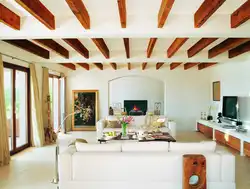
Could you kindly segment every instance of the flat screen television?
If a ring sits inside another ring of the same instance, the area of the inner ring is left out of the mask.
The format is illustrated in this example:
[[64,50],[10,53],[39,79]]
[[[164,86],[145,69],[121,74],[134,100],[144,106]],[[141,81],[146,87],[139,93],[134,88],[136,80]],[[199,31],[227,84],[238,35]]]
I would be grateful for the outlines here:
[[222,115],[223,117],[228,119],[237,120],[238,112],[238,97],[236,96],[223,96],[223,102]]

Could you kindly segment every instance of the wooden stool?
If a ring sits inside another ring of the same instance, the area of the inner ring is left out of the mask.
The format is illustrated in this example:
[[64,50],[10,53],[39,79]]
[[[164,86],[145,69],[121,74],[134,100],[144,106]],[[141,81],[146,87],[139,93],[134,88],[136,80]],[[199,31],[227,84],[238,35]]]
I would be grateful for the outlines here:
[[183,158],[183,189],[205,189],[207,188],[206,183],[206,158],[202,155],[195,155],[189,154],[191,155],[184,155]]

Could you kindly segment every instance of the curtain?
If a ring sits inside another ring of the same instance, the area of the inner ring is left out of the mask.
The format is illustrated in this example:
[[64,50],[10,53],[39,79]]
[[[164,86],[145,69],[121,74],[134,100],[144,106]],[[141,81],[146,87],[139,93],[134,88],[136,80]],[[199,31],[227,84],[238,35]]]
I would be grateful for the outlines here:
[[10,156],[8,140],[7,127],[7,120],[5,104],[4,87],[4,71],[2,59],[2,57],[0,54],[0,167],[5,165],[9,164],[10,160]]
[[66,92],[65,85],[66,79],[63,74],[61,74],[60,83],[60,126],[61,124],[63,131],[65,128],[67,132],[66,125],[65,121],[63,124],[63,122],[64,118],[66,117],[65,108],[66,96]]
[[44,128],[48,127],[48,103],[47,98],[49,94],[49,69],[47,68],[43,68],[43,75],[42,92],[42,106],[43,124]]
[[41,103],[39,95],[39,88],[38,83],[35,66],[34,64],[30,64],[31,82],[31,89],[32,111],[32,138],[33,146],[37,147],[41,147],[43,146],[45,142],[43,122],[42,110]]

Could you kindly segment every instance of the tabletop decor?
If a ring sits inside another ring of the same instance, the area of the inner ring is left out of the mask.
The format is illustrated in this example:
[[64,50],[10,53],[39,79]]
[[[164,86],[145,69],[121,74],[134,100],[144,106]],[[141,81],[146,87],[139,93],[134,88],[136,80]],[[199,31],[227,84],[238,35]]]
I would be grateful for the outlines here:
[[131,116],[123,116],[119,118],[119,122],[122,126],[122,137],[126,137],[127,135],[127,125],[131,123],[133,121],[134,121],[133,117]]

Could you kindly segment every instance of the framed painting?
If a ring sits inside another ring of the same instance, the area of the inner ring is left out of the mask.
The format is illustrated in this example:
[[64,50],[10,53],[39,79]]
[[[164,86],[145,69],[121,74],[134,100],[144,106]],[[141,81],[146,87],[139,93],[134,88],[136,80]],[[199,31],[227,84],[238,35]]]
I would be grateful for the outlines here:
[[221,96],[220,92],[221,94],[220,85],[220,81],[215,81],[217,82],[213,82],[213,101],[220,101]]
[[73,90],[73,112],[75,112],[75,113],[72,119],[72,130],[75,131],[91,131],[96,130],[96,123],[98,120],[98,90]]

